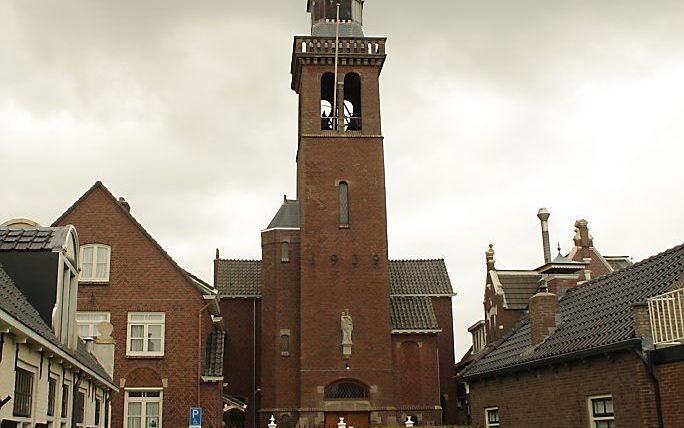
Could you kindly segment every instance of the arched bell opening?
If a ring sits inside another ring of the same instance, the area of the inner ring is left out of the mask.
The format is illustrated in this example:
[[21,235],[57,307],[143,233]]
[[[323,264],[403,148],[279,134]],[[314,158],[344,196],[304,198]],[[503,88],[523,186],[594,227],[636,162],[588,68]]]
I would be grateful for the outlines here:
[[327,72],[322,75],[321,80],[320,114],[321,120],[321,130],[332,130],[336,129],[336,121],[333,107],[335,78],[334,73]]
[[347,130],[357,131],[362,129],[362,123],[361,119],[362,115],[361,94],[361,77],[356,73],[349,73],[345,75],[344,82],[344,104],[345,126]]

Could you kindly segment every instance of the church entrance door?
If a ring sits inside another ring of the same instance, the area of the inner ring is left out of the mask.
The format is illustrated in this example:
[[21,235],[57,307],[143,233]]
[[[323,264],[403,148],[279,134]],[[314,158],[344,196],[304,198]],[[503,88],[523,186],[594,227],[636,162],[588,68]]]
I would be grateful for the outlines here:
[[325,428],[338,428],[340,417],[344,417],[344,421],[348,428],[354,427],[355,428],[368,428],[370,424],[370,416],[369,412],[325,412]]

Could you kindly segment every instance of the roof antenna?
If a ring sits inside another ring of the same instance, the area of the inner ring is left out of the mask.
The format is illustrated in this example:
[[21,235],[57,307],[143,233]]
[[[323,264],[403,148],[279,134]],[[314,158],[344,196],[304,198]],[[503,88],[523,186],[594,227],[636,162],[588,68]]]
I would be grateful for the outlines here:
[[340,8],[340,0],[336,0],[336,35],[335,40],[334,79],[334,92],[333,103],[332,107],[333,109],[332,113],[336,119],[335,125],[339,131],[339,120],[340,122],[339,114],[339,110],[337,107],[337,99],[338,61],[339,40]]

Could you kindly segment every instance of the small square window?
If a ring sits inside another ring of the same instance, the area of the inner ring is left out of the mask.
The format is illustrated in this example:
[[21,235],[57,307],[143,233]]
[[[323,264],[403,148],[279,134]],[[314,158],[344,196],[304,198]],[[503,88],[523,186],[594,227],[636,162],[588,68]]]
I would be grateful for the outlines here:
[[611,395],[605,395],[601,396],[588,397],[588,402],[590,418],[590,428],[615,428],[613,400]]
[[109,282],[111,248],[103,244],[88,244],[81,247],[81,268],[80,281],[85,282]]
[[499,411],[498,407],[489,408],[485,409],[485,423],[487,428],[492,428],[496,427],[497,428],[500,426],[499,421]]
[[93,338],[99,336],[97,327],[100,322],[110,322],[110,312],[77,312],[76,317],[78,332],[79,337],[84,338],[88,337]]
[[129,313],[128,318],[127,353],[128,356],[164,356],[164,344],[165,314],[163,313]]

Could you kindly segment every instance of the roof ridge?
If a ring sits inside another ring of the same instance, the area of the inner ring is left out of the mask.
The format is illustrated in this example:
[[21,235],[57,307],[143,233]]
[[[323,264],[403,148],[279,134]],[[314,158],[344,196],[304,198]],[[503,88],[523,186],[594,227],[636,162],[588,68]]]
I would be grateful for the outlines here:
[[565,297],[576,290],[590,286],[611,276],[622,275],[635,269],[656,259],[664,257],[682,250],[684,250],[684,243],[668,249],[625,267],[591,279],[591,280],[572,288],[568,289],[561,300],[565,299]]
[[257,259],[224,259],[220,258],[216,260],[222,261],[239,262],[260,262],[263,260]]
[[388,261],[393,262],[428,262],[443,261],[446,259],[442,258],[435,258],[431,259],[391,259]]
[[207,282],[191,274],[180,266],[161,245],[142,225],[118,199],[113,194],[99,179],[75,202],[62,214],[52,223],[53,227],[63,220],[67,216],[80,204],[97,189],[102,189],[107,197],[108,196],[121,211],[139,230],[160,252],[170,263],[185,279],[188,283],[200,291],[193,282],[193,277],[202,282],[208,284]]

